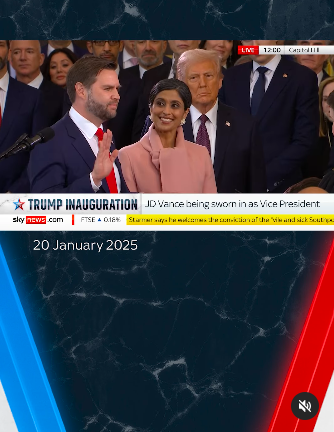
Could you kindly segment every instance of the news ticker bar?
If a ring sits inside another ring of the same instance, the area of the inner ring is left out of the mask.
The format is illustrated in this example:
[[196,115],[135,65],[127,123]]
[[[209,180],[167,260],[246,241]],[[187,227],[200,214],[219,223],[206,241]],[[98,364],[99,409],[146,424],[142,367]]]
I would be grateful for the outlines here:
[[334,45],[319,46],[285,45],[273,45],[267,46],[263,45],[259,46],[238,46],[238,55],[261,55],[265,54],[270,55],[276,55],[276,54],[293,56],[294,55],[330,55],[334,55]]

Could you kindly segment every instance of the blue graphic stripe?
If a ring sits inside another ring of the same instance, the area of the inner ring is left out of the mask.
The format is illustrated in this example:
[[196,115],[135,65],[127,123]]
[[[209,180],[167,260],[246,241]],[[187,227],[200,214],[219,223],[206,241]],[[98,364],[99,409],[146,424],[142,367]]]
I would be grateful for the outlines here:
[[19,432],[66,432],[41,361],[16,290],[7,265],[1,246],[0,247],[0,374],[0,378]]

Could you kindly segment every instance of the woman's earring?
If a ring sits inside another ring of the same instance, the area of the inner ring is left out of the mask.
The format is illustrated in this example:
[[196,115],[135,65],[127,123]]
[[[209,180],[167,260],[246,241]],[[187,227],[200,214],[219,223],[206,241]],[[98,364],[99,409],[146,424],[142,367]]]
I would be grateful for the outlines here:
[[149,114],[149,118],[153,123],[152,119],[152,116],[150,115]]
[[185,124],[186,120],[184,119],[182,119],[180,123],[181,127],[182,126]]

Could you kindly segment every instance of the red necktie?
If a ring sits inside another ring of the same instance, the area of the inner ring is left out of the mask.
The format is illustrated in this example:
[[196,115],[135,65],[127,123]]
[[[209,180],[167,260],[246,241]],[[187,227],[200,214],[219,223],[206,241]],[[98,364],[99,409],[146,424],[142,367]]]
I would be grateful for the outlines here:
[[[110,173],[106,178],[110,194],[111,193],[118,193],[117,185],[115,176],[114,169],[112,169],[112,170]],[[99,144],[101,140],[102,142],[104,132],[103,131],[101,128],[98,128],[95,134],[98,138]]]

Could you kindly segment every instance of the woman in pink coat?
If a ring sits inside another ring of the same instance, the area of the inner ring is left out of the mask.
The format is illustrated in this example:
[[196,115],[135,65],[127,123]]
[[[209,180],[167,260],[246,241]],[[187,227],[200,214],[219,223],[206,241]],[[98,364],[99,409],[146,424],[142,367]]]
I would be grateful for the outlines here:
[[118,155],[121,165],[124,178],[130,192],[153,193],[217,193],[212,163],[208,151],[205,147],[185,140],[182,127],[192,102],[190,90],[185,83],[175,79],[166,79],[159,82],[152,88],[149,99],[152,124],[148,131],[139,142],[121,149]]

